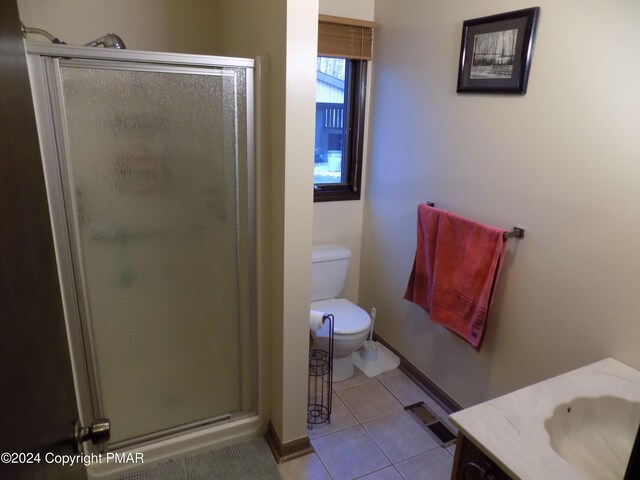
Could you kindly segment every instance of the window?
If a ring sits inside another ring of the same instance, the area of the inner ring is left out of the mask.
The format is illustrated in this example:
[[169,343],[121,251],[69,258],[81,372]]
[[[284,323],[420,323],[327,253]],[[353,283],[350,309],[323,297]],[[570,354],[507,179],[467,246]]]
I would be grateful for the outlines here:
[[362,157],[362,142],[364,131],[364,111],[366,68],[366,61],[340,58],[318,57],[316,93],[316,110],[314,171],[315,201],[360,199],[360,188]]
[[319,27],[319,55],[317,61],[316,108],[314,165],[314,201],[356,200],[360,198],[361,169],[362,165],[367,67],[367,60],[371,58],[371,47],[372,23],[354,20],[321,16]]

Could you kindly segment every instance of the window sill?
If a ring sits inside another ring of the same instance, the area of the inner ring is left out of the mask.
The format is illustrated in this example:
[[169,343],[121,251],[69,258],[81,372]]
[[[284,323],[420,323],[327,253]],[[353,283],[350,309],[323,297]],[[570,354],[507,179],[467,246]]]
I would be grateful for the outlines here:
[[314,202],[344,201],[349,200],[360,200],[361,196],[359,191],[347,190],[314,190]]

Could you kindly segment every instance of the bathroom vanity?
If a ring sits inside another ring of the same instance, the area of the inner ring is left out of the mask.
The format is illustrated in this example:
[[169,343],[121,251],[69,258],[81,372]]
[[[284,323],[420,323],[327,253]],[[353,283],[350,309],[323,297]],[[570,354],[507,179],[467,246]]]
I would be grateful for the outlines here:
[[541,382],[450,415],[451,422],[460,430],[451,480],[498,480],[511,479],[518,480],[561,479],[566,480],[623,479],[640,421],[640,372],[613,359],[609,358]]
[[474,479],[501,480],[510,480],[513,478],[501,469],[498,465],[491,457],[487,455],[469,439],[460,433],[457,440],[456,447],[456,453],[451,480],[470,480]]

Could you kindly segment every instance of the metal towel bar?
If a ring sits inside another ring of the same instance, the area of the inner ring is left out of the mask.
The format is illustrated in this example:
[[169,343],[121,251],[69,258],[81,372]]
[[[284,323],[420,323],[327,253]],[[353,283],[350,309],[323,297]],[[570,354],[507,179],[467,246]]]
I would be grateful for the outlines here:
[[[503,240],[506,241],[510,239],[511,238],[516,238],[520,239],[524,238],[525,231],[523,228],[517,227],[513,227],[512,231],[506,232],[503,235]],[[427,205],[431,207],[435,207],[435,203],[427,201],[426,204]]]
[[503,233],[503,238],[505,242],[511,238],[516,238],[520,239],[524,238],[525,231],[523,228],[517,227],[513,227],[512,231]]

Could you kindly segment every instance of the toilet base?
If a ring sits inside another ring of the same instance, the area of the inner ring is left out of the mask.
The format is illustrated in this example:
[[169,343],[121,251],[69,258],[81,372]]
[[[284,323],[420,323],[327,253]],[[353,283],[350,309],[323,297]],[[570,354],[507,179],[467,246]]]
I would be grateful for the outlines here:
[[349,355],[342,357],[334,357],[333,362],[333,382],[340,382],[346,380],[354,375],[354,367],[351,353]]

